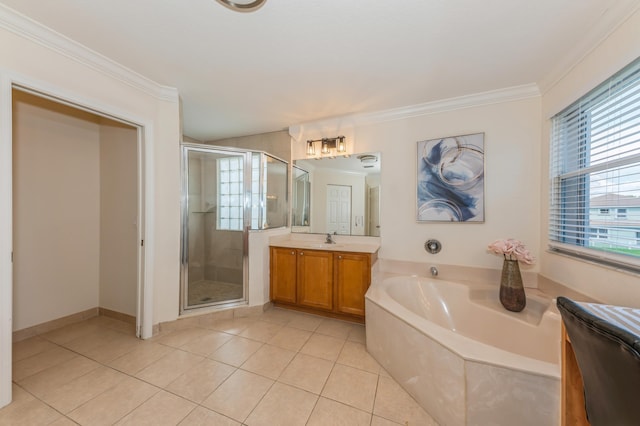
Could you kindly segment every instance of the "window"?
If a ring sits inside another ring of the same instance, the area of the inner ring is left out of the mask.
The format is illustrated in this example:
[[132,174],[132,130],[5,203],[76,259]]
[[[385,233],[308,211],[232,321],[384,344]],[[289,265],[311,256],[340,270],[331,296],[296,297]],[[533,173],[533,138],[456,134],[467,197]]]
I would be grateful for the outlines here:
[[[552,118],[552,127],[550,161],[550,210],[549,235],[550,249],[640,271],[640,251],[633,237],[640,228],[640,221],[625,221],[621,223],[618,219],[627,219],[627,206],[640,206],[640,62],[639,58],[564,110]],[[606,216],[612,210],[616,215]],[[606,238],[606,243],[599,241]]]
[[242,230],[243,224],[244,189],[243,182],[243,167],[244,157],[236,156],[238,157],[227,157],[217,159],[218,179],[219,186],[218,191],[218,213],[217,228],[220,230]]
[[[287,173],[288,165],[283,161],[264,153],[254,152],[251,157],[251,229],[265,229],[271,227],[282,227],[287,225],[288,206],[286,194],[288,177]],[[244,219],[244,166],[245,156],[217,158],[218,181],[217,230],[242,231]],[[270,211],[267,206],[271,206]]]
[[592,232],[593,236],[594,234],[596,238],[601,239],[607,239],[608,237],[608,229],[602,228],[595,228]]

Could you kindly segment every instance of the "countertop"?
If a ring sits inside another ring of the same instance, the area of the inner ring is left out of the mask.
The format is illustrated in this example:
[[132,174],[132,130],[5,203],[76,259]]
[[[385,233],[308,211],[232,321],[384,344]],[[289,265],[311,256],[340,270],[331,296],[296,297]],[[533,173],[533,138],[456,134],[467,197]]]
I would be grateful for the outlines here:
[[269,246],[279,247],[294,248],[312,250],[334,251],[349,252],[368,253],[372,254],[375,253],[379,250],[380,246],[378,243],[344,242],[339,242],[332,244],[319,241],[311,241],[296,239],[281,239],[283,240],[271,241]]

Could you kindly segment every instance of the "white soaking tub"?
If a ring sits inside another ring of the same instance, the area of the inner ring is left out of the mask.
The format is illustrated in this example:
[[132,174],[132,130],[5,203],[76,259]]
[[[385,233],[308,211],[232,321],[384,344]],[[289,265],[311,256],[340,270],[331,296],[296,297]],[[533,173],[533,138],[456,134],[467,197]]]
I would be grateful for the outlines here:
[[428,277],[387,275],[375,279],[366,295],[366,338],[368,351],[422,406],[440,425],[555,425],[559,424],[560,396],[560,316],[552,300],[527,294],[527,307],[520,313],[508,312],[498,301],[498,285],[464,284]]

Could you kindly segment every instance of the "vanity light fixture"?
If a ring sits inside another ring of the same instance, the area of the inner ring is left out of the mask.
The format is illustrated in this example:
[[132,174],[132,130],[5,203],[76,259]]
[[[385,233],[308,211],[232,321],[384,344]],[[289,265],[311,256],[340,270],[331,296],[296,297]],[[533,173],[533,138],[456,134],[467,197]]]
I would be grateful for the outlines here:
[[240,12],[250,12],[256,10],[262,6],[267,0],[217,0],[219,3],[232,10]]
[[307,143],[307,156],[315,156],[315,151],[314,144],[312,140],[308,140]]
[[346,144],[344,136],[337,136],[339,137],[327,138],[323,138],[315,140],[307,140],[307,156],[311,157],[315,156],[315,143],[320,142],[321,146],[320,153],[323,155],[328,155],[332,153],[332,150],[339,154],[346,154]]
[[321,153],[324,155],[329,154],[330,151],[329,146],[329,140],[325,138],[321,140]]

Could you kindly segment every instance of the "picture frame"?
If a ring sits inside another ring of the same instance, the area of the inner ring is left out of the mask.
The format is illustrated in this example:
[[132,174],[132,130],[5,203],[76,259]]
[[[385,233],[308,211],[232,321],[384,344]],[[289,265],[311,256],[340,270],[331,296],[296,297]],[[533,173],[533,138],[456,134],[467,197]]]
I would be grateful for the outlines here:
[[461,222],[484,223],[484,133],[470,134],[425,140],[417,142],[417,179],[416,214],[418,222]]

